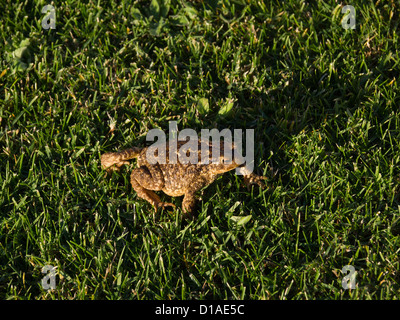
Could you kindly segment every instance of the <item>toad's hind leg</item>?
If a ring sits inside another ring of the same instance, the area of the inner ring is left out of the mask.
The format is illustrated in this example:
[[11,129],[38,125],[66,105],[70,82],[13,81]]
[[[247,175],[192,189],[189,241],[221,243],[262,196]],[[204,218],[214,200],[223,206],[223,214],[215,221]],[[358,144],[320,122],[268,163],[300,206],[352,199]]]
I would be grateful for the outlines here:
[[163,174],[160,168],[156,166],[143,166],[134,169],[131,174],[131,184],[134,178],[140,185],[146,189],[150,190],[161,191],[164,185],[164,179]]
[[104,154],[101,157],[101,162],[102,168],[108,171],[116,170],[117,171],[119,170],[121,166],[129,164],[128,160],[135,158],[138,156],[141,150],[140,148],[133,147],[133,148],[125,150],[118,152],[112,152]]
[[[161,208],[169,206],[176,208],[175,207],[175,205],[171,203],[162,202],[160,198],[157,194],[150,190],[145,188],[142,183],[138,183],[138,177],[141,182],[142,182],[142,177],[150,173],[146,172],[145,168],[137,168],[135,169],[134,169],[131,175],[131,183],[133,188],[136,192],[139,197],[147,201],[152,205],[154,206],[156,212],[158,208]],[[160,189],[155,189],[151,188],[154,190],[158,190]],[[151,184],[148,185],[151,186]]]

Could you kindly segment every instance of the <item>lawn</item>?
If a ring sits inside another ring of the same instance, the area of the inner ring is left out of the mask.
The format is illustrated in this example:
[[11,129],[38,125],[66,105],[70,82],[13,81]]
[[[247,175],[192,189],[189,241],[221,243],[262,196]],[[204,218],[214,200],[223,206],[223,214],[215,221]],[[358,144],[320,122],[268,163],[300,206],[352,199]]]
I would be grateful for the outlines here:
[[[399,46],[399,4],[395,1],[359,1],[351,3],[355,9],[355,28],[344,28],[347,17],[337,1],[281,1],[223,0],[187,1],[169,0],[135,1],[5,1],[0,2],[0,164],[0,299],[398,299],[400,295],[399,251],[400,247],[400,105],[398,82],[400,65]],[[193,220],[184,220],[180,207],[182,199],[160,194],[162,200],[177,204],[176,210],[155,212],[149,203],[137,197],[128,179],[135,162],[108,177],[100,166],[100,154],[135,146],[146,147],[146,133],[155,127],[167,131],[170,121],[177,121],[179,129],[255,129],[255,171],[268,177],[266,190],[246,190],[242,178],[231,171],[203,190]],[[45,265],[55,267],[55,288],[46,290],[42,269]],[[351,266],[353,288],[349,290],[342,268]],[[55,20],[48,19],[41,9],[53,4]]]

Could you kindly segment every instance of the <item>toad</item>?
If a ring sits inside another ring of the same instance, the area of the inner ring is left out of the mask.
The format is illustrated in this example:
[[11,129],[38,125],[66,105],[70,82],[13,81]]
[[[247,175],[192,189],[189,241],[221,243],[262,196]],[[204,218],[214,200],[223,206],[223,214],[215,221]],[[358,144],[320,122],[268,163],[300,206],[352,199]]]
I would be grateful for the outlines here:
[[[130,181],[133,188],[139,197],[149,202],[156,209],[167,207],[175,207],[173,203],[163,202],[154,191],[162,191],[166,194],[173,197],[184,196],[182,204],[182,211],[186,216],[190,216],[194,211],[196,200],[196,192],[212,183],[221,174],[242,166],[233,160],[225,155],[224,148],[225,144],[221,141],[219,145],[220,153],[219,157],[212,161],[213,151],[212,142],[200,140],[198,142],[198,148],[186,149],[186,155],[191,154],[196,161],[180,161],[181,157],[176,157],[177,161],[170,161],[170,148],[168,144],[165,145],[165,162],[161,163],[159,162],[155,163],[152,156],[149,157],[148,147],[142,148],[135,147],[118,152],[105,153],[101,157],[101,162],[102,168],[108,171],[119,170],[122,165],[129,164],[128,160],[137,158],[137,167],[131,172]],[[263,181],[268,178],[257,175],[251,172],[243,171],[244,181],[248,188],[252,185],[257,185],[262,188],[266,187]],[[177,149],[179,153],[183,145],[187,143],[186,141],[177,141]],[[235,144],[229,144],[233,147],[228,151],[232,153],[235,148]],[[155,156],[161,156],[156,151]],[[205,155],[201,150],[206,150]],[[207,157],[209,161],[204,161]]]

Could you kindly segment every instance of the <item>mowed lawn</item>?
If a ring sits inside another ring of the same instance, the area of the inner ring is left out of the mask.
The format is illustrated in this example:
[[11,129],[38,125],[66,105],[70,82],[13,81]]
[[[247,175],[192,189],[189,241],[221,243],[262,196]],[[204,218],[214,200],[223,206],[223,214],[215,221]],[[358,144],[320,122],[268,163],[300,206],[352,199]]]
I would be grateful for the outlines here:
[[[400,244],[400,180],[399,5],[396,1],[354,1],[355,21],[345,14],[337,1],[281,1],[223,0],[187,1],[163,0],[141,1],[5,1],[0,4],[0,234],[0,299],[398,299],[400,290],[399,256]],[[100,154],[135,146],[146,147],[146,132],[157,127],[167,132],[170,121],[177,121],[179,129],[255,129],[255,171],[268,177],[266,190],[246,190],[241,177],[229,172],[201,192],[194,220],[187,221],[181,216],[181,198],[172,198],[160,193],[162,200],[176,204],[176,210],[155,212],[149,203],[137,197],[128,179],[135,161],[120,172],[107,176],[100,166]],[[41,273],[44,266],[54,267],[54,289],[46,289],[51,282],[42,281],[53,275]],[[52,20],[41,10],[47,5],[53,5]]]

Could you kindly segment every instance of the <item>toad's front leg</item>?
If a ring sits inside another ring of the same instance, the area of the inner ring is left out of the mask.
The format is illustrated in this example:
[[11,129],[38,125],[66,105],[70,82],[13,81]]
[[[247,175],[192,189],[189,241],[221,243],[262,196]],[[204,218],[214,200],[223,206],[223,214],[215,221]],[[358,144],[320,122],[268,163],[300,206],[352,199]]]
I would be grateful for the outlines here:
[[266,185],[265,184],[263,180],[267,180],[267,177],[263,176],[260,176],[253,173],[251,173],[251,174],[243,176],[245,184],[249,190],[253,185],[257,185],[262,189],[264,189]]
[[189,192],[185,194],[182,203],[182,211],[186,218],[190,217],[194,211],[197,199],[196,200],[195,192]]

